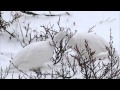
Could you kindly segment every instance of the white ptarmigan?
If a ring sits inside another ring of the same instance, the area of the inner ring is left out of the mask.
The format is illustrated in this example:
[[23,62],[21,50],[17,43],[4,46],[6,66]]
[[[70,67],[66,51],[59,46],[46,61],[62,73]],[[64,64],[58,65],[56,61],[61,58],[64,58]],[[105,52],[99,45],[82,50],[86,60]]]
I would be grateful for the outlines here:
[[[36,42],[29,45],[24,48],[19,52],[17,54],[14,58],[12,62],[12,63],[20,69],[23,70],[28,70],[33,68],[37,68],[43,66],[43,64],[47,61],[48,61],[52,58],[54,50],[54,47],[53,47],[49,44],[52,43],[51,39],[49,39],[45,41]],[[95,52],[94,57],[99,57],[97,58],[106,57],[108,53],[108,51],[107,51],[105,46],[108,46],[109,48],[109,43],[106,41],[101,37],[97,35],[88,33],[76,33],[70,40],[68,44],[68,45],[73,47],[74,48],[76,44],[78,47],[79,51],[83,51],[81,50],[85,49],[85,40],[88,41],[88,44],[92,52],[96,51]],[[68,32],[61,31],[56,35],[55,36],[54,40],[55,42],[57,41],[58,46],[59,44],[59,42],[67,35],[69,36]],[[16,68],[12,65],[11,65],[10,69],[14,70]],[[87,56],[89,55],[85,54],[86,57],[89,57]]]
[[[95,54],[93,56],[98,58],[105,57],[107,56],[108,52],[106,49],[106,46],[109,47],[109,43],[101,37],[95,34],[89,33],[76,33],[70,40],[68,44],[70,47],[71,45],[73,49],[75,46],[76,45],[77,45],[80,52],[83,50],[86,50],[85,45],[85,39],[88,43],[88,45],[92,52],[96,51],[95,52]],[[84,56],[88,57],[88,56],[87,52],[85,55],[84,53]]]
[[[36,42],[29,45],[24,48],[19,52],[17,53],[12,62],[13,64],[10,65],[10,67],[11,71],[15,71],[16,70],[15,66],[16,66],[21,70],[29,71],[27,70],[31,69],[36,68],[43,66],[43,64],[47,61],[48,61],[52,58],[54,50],[54,47],[49,44],[51,43],[52,45],[52,41],[53,40],[49,39],[45,41]],[[59,33],[55,35],[54,39],[55,43],[57,41],[58,46],[61,39],[62,40],[66,35],[67,34],[63,31],[60,31]]]

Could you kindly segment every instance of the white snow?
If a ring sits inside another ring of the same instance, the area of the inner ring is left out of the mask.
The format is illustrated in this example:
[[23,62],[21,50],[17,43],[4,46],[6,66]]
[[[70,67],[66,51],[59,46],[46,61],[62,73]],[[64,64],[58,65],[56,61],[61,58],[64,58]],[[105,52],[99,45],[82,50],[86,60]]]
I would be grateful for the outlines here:
[[[120,36],[119,32],[120,28],[120,12],[118,11],[67,11],[68,12],[70,13],[70,16],[65,15],[61,16],[61,18],[60,25],[63,27],[70,27],[72,31],[78,30],[78,33],[85,32],[87,33],[90,27],[95,26],[93,29],[93,33],[92,31],[91,33],[101,36],[105,40],[108,42],[109,42],[109,38],[110,28],[112,29],[112,34],[114,43],[113,44],[117,51],[120,56]],[[23,16],[17,21],[12,24],[7,30],[10,30],[8,31],[13,32],[13,30],[16,32],[20,31],[21,28],[24,33],[24,29],[23,26],[26,26],[29,22],[30,24],[32,35],[34,35],[33,32],[33,30],[37,30],[39,32],[44,29],[39,26],[43,25],[47,25],[49,26],[54,24],[54,28],[58,30],[58,28],[57,24],[56,24],[59,19],[59,17],[47,17],[42,14],[48,14],[50,13],[47,11],[33,11],[40,14],[41,14],[41,15],[33,17],[29,15],[23,14],[21,13]],[[10,61],[12,56],[13,58],[17,53],[23,49],[21,45],[16,41],[18,40],[11,38],[13,39],[9,40],[9,35],[5,33],[1,33],[0,31],[0,67],[3,67],[4,70],[6,66],[9,66],[9,59]],[[14,11],[4,11],[3,16],[6,21],[8,21],[12,19],[11,13],[12,12],[12,14],[17,13],[15,12],[20,13],[19,11],[14,12]],[[51,13],[56,14],[64,14],[66,11],[55,11],[51,11]],[[44,56],[47,50],[48,49],[44,47],[46,51],[43,52]],[[22,54],[21,52],[20,57],[25,54],[23,53]],[[48,57],[43,57],[43,59],[50,58]],[[31,57],[29,58],[33,59],[31,58],[35,58],[30,55]],[[7,78],[11,78],[9,75]],[[80,76],[75,76],[76,78]],[[28,52],[27,50],[24,51]],[[46,44],[45,44],[46,46],[48,45]],[[35,47],[33,46],[32,46],[33,48]],[[41,43],[43,44],[42,41]],[[50,49],[49,46],[48,48]],[[31,45],[33,45],[32,43]],[[32,54],[31,52],[30,54]],[[34,55],[36,55],[35,53]],[[25,33],[24,34],[25,36]],[[22,41],[22,38],[21,39]]]

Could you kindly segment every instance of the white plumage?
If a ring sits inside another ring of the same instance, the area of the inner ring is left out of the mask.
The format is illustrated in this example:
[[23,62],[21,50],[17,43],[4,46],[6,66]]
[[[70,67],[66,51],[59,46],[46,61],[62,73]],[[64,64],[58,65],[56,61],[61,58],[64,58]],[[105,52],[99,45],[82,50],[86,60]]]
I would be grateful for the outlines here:
[[[99,58],[100,57],[104,56],[103,55],[99,55],[99,54],[103,52],[107,55],[106,53],[107,53],[106,47],[104,46],[109,46],[108,42],[106,41],[101,37],[95,34],[87,33],[76,33],[71,39],[68,44],[70,44],[68,45],[73,47],[71,48],[74,48],[76,44],[78,47],[79,51],[86,50],[85,45],[85,39],[88,43],[88,45],[92,52],[96,51],[95,52],[94,57],[97,57],[97,54]],[[88,54],[83,54],[87,57],[88,57]]]
[[[51,39],[49,39],[45,41],[36,42],[29,45],[24,48],[18,53],[17,54],[14,58],[12,62],[16,66],[20,69],[24,70],[28,70],[34,68],[42,67],[45,62],[48,61],[52,58],[54,50],[54,47],[53,47],[49,44],[52,43]],[[83,51],[81,50],[85,49],[85,40],[88,41],[88,44],[91,49],[91,51],[95,51],[94,57],[96,57],[98,54],[98,57],[106,56],[107,54],[107,50],[106,50],[105,46],[109,46],[108,41],[107,43],[104,39],[97,35],[88,33],[76,33],[70,40],[68,44],[68,45],[73,47],[74,48],[76,44],[78,47],[79,51]],[[65,38],[66,35],[69,35],[67,31],[67,33],[63,31],[61,31],[56,35],[55,36],[54,41],[58,43],[56,44],[59,45],[59,42],[64,38]],[[12,64],[11,66],[11,70],[14,70],[15,68]],[[101,55],[101,53],[105,53],[106,55]],[[89,55],[85,54],[86,57],[89,57],[87,56]]]
[[[27,70],[35,68],[42,67],[45,62],[50,60],[52,58],[54,50],[54,47],[49,44],[51,43],[52,45],[52,41],[53,40],[49,39],[45,41],[36,42],[29,45],[24,48],[19,52],[17,54],[14,58],[12,62],[14,65],[12,65],[11,63],[10,67],[12,71],[14,71],[17,69],[13,66],[15,65],[16,66],[20,69],[23,70]],[[60,31],[57,35],[55,35],[54,39],[55,43],[57,41],[58,46],[60,41],[60,40],[64,38],[65,35],[66,37],[66,33],[64,31]]]

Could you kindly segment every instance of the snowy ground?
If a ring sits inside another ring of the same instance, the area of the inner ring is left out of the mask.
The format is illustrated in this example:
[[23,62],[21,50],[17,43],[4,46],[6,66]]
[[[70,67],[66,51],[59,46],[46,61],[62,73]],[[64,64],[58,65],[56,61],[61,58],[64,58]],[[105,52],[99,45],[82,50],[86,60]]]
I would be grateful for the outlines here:
[[[92,27],[93,26],[95,26],[95,28],[93,28],[93,32],[91,33],[95,33],[99,35],[105,39],[105,40],[109,41],[109,36],[110,28],[112,29],[112,33],[114,44],[113,44],[120,56],[120,12],[116,11],[68,11],[70,14],[70,16],[66,15],[61,16],[61,21],[60,23],[62,27],[70,27],[73,31],[76,30],[79,32],[88,32],[88,29]],[[12,31],[13,29],[16,31],[20,29],[19,23],[21,26],[21,27],[26,25],[29,23],[30,23],[30,27],[34,30],[35,29],[39,31],[40,30],[42,30],[41,25],[45,25],[54,24],[56,29],[58,28],[56,24],[56,23],[59,19],[59,17],[58,16],[54,17],[47,17],[43,15],[32,17],[34,16],[24,15],[19,19],[19,21],[14,23],[9,27],[8,28],[9,31]],[[4,34],[0,33],[0,53],[3,53],[1,54],[0,55],[0,67],[4,68],[9,65],[9,60],[11,60],[10,57],[13,56],[13,58],[15,54],[22,49],[21,45],[16,40],[16,39],[9,40],[9,36],[8,34]],[[11,20],[11,17],[10,12],[12,11],[4,11],[3,18],[7,21]],[[54,14],[58,14],[65,13],[65,11],[50,11]],[[50,13],[46,11],[33,11],[36,13],[42,14],[46,13]]]

